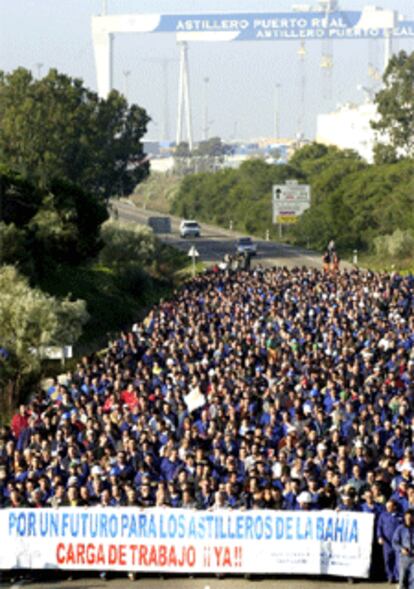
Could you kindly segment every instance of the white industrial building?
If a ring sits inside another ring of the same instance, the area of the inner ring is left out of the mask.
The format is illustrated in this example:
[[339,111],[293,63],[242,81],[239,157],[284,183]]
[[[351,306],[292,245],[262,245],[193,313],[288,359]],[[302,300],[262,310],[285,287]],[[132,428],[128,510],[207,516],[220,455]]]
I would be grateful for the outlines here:
[[326,145],[332,145],[342,149],[352,149],[359,153],[362,157],[370,163],[373,161],[373,151],[375,140],[375,131],[370,127],[370,122],[378,117],[375,104],[371,102],[366,102],[360,105],[350,104],[346,104],[342,106],[336,111],[331,113],[318,115],[317,120],[317,126],[316,141]]

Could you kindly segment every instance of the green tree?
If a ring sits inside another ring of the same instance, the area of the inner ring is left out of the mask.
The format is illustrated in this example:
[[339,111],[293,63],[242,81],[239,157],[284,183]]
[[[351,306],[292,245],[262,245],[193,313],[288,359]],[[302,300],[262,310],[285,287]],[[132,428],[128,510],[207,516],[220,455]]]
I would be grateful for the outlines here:
[[28,259],[29,253],[27,250],[27,241],[25,232],[14,225],[14,223],[7,224],[0,221],[0,265],[7,264],[14,264],[18,263],[20,267],[24,266]]
[[383,77],[383,88],[377,93],[375,100],[380,118],[370,124],[379,134],[378,144],[375,151],[376,161],[380,163],[385,162],[391,163],[401,158],[414,156],[414,53],[408,54],[403,50],[399,54],[393,55],[389,62]]
[[26,225],[31,220],[38,210],[41,205],[42,199],[42,193],[28,180],[23,178],[22,175],[4,164],[0,164],[0,221],[7,224],[12,223],[19,227]]
[[175,157],[190,157],[191,155],[188,142],[180,142],[176,147],[174,153]]
[[98,200],[78,186],[65,181],[53,180],[48,191],[44,193],[41,206],[29,224],[28,229],[32,232],[33,238],[43,254],[43,263],[53,262],[67,264],[78,264],[84,260],[96,256],[101,248],[100,229],[102,223],[109,217],[104,203]]
[[58,178],[79,184],[86,190],[106,198],[114,194],[129,194],[140,181],[148,175],[149,164],[143,152],[142,140],[149,119],[145,111],[137,105],[128,106],[126,99],[116,91],[112,91],[107,99],[101,99],[93,92],[84,87],[82,81],[59,73],[54,68],[41,80],[34,79],[30,71],[22,67],[9,74],[0,71],[0,160],[11,168],[43,187],[48,186],[52,180]]
[[82,326],[88,319],[85,302],[80,300],[74,301],[67,299],[59,300],[29,286],[27,279],[21,276],[13,266],[2,266],[0,272],[0,385],[7,393],[6,403],[9,411],[18,403],[26,379],[40,369],[42,355],[42,346],[74,344],[82,333]]
[[142,266],[149,266],[155,251],[155,240],[154,235],[149,228],[119,221],[108,220],[102,227],[102,235],[104,246],[100,254],[100,258],[103,263],[109,266],[115,267],[120,267],[126,264],[133,263]]
[[324,157],[329,153],[329,147],[315,142],[307,145],[296,151],[290,159],[290,165],[295,168],[301,171],[305,169],[309,161],[311,163],[319,160]]
[[231,147],[222,142],[221,138],[217,137],[212,137],[207,140],[199,142],[195,155],[204,156],[213,156],[211,157],[223,156],[231,151]]
[[363,163],[362,159],[357,152],[348,149],[342,150],[336,147],[316,143],[312,143],[298,150],[292,157],[289,162],[290,167],[295,171],[295,177],[311,184],[330,166],[336,164],[351,162]]
[[77,264],[89,258],[96,256],[101,247],[100,226],[108,217],[105,202],[96,198],[78,186],[62,180],[52,179],[47,189],[36,188],[32,183],[3,166],[0,170],[0,263],[18,264],[20,270],[35,280],[41,279],[50,264]]

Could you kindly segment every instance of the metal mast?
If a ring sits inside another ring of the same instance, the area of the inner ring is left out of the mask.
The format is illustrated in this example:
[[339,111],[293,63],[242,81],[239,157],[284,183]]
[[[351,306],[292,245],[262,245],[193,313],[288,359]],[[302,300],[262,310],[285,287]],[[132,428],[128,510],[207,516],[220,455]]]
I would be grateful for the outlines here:
[[275,83],[274,104],[274,137],[279,140],[280,137],[280,90],[282,86],[280,83]]
[[206,141],[208,140],[209,130],[209,126],[208,103],[208,91],[209,77],[206,77],[203,79],[204,83],[204,104],[203,121],[202,138],[205,142]]
[[123,74],[125,79],[124,82],[124,95],[127,101],[128,101],[129,95],[129,88],[128,79],[131,73],[131,70],[123,70]]
[[[333,44],[331,39],[325,39],[322,43],[322,52],[320,65],[322,72],[322,82],[323,96],[328,99],[332,97],[332,85],[333,63]],[[319,0],[320,9],[325,13],[324,22],[325,20],[325,28],[329,27],[330,16],[334,11],[338,9],[338,0]]]
[[44,64],[40,62],[37,62],[35,65],[37,69],[37,78],[40,79],[41,79],[42,75],[41,76],[42,69]]
[[169,103],[169,65],[178,61],[173,58],[149,58],[144,60],[144,61],[153,63],[157,63],[161,64],[163,76],[163,115],[161,137],[162,141],[166,141],[170,140],[171,134],[170,126]]
[[[296,134],[298,138],[303,138],[305,135],[305,125],[306,103],[306,89],[307,85],[306,72],[306,61],[307,51],[305,41],[301,39],[297,54],[299,59],[298,64],[298,86],[300,90],[299,93],[299,107],[297,113]],[[313,9],[311,5],[293,5],[293,11],[298,12],[309,12]]]
[[300,46],[298,50],[299,64],[299,77],[300,99],[300,103],[298,112],[297,123],[297,137],[304,137],[305,133],[305,122],[306,100],[306,59],[307,51],[304,40],[300,41]]
[[189,150],[192,151],[193,146],[192,123],[189,81],[188,54],[188,49],[187,42],[179,42],[178,44],[180,48],[180,61],[179,84],[178,105],[177,124],[176,145],[180,144],[183,140],[183,123],[185,117],[187,135],[186,138],[189,146]]

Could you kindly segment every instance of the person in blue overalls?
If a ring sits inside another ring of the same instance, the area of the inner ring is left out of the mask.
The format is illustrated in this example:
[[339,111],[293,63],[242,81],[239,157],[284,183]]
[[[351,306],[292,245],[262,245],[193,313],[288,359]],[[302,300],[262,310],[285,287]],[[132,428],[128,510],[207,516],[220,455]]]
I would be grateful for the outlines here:
[[398,580],[399,576],[398,568],[399,564],[398,559],[398,555],[392,545],[393,536],[395,531],[402,521],[396,501],[389,499],[386,504],[386,510],[382,512],[379,516],[376,529],[378,542],[382,547],[385,571],[388,582],[394,583]]
[[393,536],[392,545],[399,556],[399,589],[414,589],[414,510],[410,509],[404,513],[404,522],[399,525],[396,529]]

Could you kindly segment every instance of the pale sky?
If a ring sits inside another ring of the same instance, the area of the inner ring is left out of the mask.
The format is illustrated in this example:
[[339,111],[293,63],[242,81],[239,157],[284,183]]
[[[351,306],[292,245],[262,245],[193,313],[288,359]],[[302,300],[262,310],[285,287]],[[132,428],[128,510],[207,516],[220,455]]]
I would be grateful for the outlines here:
[[[307,42],[305,104],[301,99],[301,71],[297,54],[299,41],[194,43],[189,45],[190,80],[194,135],[196,141],[202,137],[205,91],[207,87],[210,135],[247,140],[265,136],[274,136],[276,103],[280,106],[280,136],[294,137],[299,127],[300,113],[305,112],[304,130],[308,138],[314,138],[317,114],[334,110],[339,103],[363,101],[364,95],[357,85],[369,86],[372,82],[368,76],[368,62],[381,69],[383,65],[383,41],[341,40],[332,42],[334,61],[332,84],[323,81],[320,66],[322,43],[318,41]],[[101,14],[102,4],[101,0],[0,0],[0,69],[8,72],[21,65],[43,76],[51,66],[68,75],[83,79],[87,86],[96,89],[96,78],[90,25],[91,15]],[[170,140],[175,137],[178,84],[178,51],[174,34],[153,34],[118,34],[115,39],[114,84],[117,89],[128,94],[128,99],[146,108],[153,121],[146,139],[160,139],[163,126],[163,80],[161,64],[157,60],[168,58],[174,60],[169,66],[168,87]],[[109,13],[201,13],[226,11],[241,12],[282,12],[291,10],[292,4],[318,4],[316,2],[277,0],[107,0]],[[367,3],[397,10],[409,20],[414,20],[414,0],[382,0],[363,2],[356,0],[340,0],[340,10],[361,10]],[[414,50],[414,40],[395,41],[395,49]],[[275,87],[281,85],[277,100]]]

